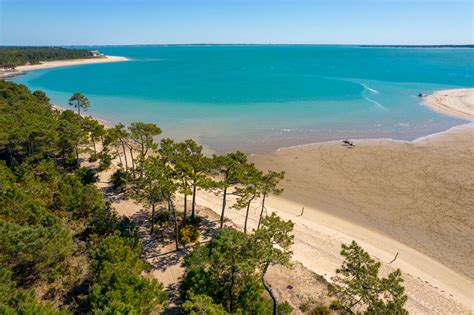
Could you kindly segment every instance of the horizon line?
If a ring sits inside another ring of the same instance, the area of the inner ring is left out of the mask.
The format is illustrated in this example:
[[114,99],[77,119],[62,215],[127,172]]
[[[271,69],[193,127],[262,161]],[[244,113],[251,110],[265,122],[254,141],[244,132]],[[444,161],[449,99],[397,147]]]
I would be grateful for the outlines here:
[[394,47],[392,48],[401,47],[429,47],[437,48],[449,47],[456,48],[456,47],[463,48],[474,48],[474,43],[470,44],[329,44],[307,43],[162,43],[160,44],[76,44],[54,45],[0,45],[0,47],[98,47],[96,46],[104,47],[149,46],[341,46],[364,47]]

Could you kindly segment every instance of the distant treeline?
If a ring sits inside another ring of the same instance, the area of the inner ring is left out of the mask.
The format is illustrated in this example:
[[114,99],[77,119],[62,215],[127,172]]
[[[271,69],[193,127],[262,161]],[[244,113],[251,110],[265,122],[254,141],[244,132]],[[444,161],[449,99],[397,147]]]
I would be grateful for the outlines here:
[[56,47],[0,47],[0,67],[5,68],[13,69],[18,66],[30,64],[38,64],[43,61],[89,58],[94,57],[93,53],[89,50],[71,49]]
[[474,45],[359,45],[359,47],[370,48],[474,48]]

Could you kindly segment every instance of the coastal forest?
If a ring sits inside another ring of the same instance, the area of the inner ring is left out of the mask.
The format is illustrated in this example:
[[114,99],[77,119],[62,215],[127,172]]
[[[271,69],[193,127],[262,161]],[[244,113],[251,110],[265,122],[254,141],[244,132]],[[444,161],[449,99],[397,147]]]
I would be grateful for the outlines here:
[[14,70],[16,66],[27,65],[33,65],[48,61],[60,60],[77,59],[90,58],[94,57],[93,53],[89,50],[79,49],[70,49],[58,47],[18,47],[0,46],[0,67],[9,70]]
[[[295,312],[310,314],[407,314],[404,305],[408,298],[404,291],[402,273],[398,270],[383,276],[379,273],[381,264],[355,242],[343,245],[340,253],[345,260],[328,286],[331,304],[316,303],[309,308],[296,309],[276,294],[267,278],[268,270],[277,265],[292,267],[293,223],[265,210],[265,199],[281,193],[279,185],[285,173],[273,171],[263,172],[250,163],[243,152],[206,156],[201,146],[192,140],[177,142],[168,138],[160,138],[162,131],[156,124],[141,122],[106,127],[90,116],[85,115],[91,104],[85,95],[76,92],[69,101],[72,111],[54,108],[45,92],[28,90],[25,86],[0,80],[0,314],[154,314],[176,310],[185,314],[291,314]],[[179,286],[177,299],[169,299],[169,290],[153,276],[153,268],[144,253],[149,246],[164,242],[172,244],[172,251],[181,257],[184,270]],[[212,210],[220,216],[209,228],[208,221],[198,210],[196,196],[207,191],[221,197],[222,207]],[[119,214],[112,205],[117,198],[129,198],[148,210],[138,219]],[[226,210],[230,207],[241,209],[246,221],[242,229],[233,225],[226,218]],[[257,228],[251,230],[247,223],[249,210],[255,203],[262,207]],[[27,49],[12,61],[16,64],[44,59],[39,51],[35,57],[28,56]],[[110,172],[107,187],[100,186],[99,175]],[[236,202],[229,204],[229,195],[236,196]],[[184,202],[177,203],[178,195]]]

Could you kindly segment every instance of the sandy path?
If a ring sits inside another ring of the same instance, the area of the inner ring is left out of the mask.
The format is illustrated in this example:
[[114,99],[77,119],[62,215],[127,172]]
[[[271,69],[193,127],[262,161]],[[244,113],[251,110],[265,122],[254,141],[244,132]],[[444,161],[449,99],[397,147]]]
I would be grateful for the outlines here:
[[44,69],[62,67],[79,65],[103,63],[118,62],[126,61],[129,60],[125,57],[117,56],[103,56],[105,57],[97,58],[76,59],[68,60],[61,60],[45,62],[37,65],[32,65],[18,66],[15,71],[0,72],[0,78],[4,77],[8,77],[20,74],[28,71]]
[[474,121],[474,89],[454,89],[452,90],[442,90],[435,92],[435,93],[424,98],[425,105],[438,112],[451,116],[467,120]]

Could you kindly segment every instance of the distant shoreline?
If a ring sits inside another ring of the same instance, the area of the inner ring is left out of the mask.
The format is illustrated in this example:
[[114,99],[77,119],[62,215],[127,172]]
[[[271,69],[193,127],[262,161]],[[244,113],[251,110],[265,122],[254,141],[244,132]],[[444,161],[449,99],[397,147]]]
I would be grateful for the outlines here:
[[67,60],[61,60],[44,62],[37,65],[30,65],[18,66],[15,71],[8,71],[0,72],[0,79],[10,78],[17,75],[24,74],[29,71],[45,69],[72,66],[90,64],[94,64],[115,62],[119,62],[128,61],[129,59],[125,57],[119,56],[106,56],[101,57],[97,58],[73,59]]
[[[461,44],[457,45],[447,44],[432,45],[428,44],[427,45],[385,44],[338,44],[334,43],[330,44],[304,43],[167,43],[161,44],[116,44],[118,45],[111,44],[81,45],[50,46],[53,47],[130,47],[169,46],[338,46],[351,47],[374,48],[469,48],[474,49],[474,44]],[[30,46],[11,46],[10,45],[1,47],[32,47]]]

